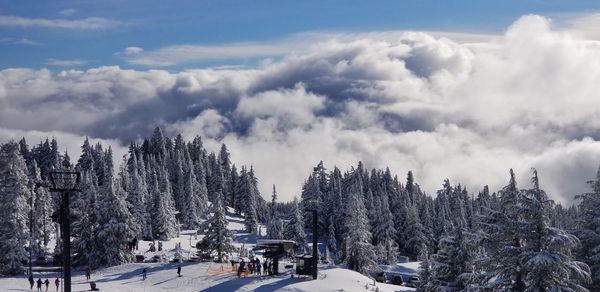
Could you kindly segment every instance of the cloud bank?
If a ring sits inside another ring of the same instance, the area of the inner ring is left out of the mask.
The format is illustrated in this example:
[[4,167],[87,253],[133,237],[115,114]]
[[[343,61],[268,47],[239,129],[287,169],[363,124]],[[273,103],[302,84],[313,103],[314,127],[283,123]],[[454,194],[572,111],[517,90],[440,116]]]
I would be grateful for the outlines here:
[[[551,197],[565,204],[572,204],[574,196],[587,190],[585,182],[593,177],[600,161],[600,43],[572,31],[553,28],[549,20],[539,16],[526,16],[516,21],[502,36],[481,39],[477,42],[463,42],[427,33],[403,32],[392,40],[366,34],[357,37],[330,38],[311,45],[300,51],[250,69],[205,69],[171,72],[160,70],[125,70],[118,67],[100,67],[84,71],[72,70],[53,73],[49,70],[11,69],[0,71],[0,137],[5,139],[33,131],[78,137],[88,136],[126,144],[150,133],[154,126],[161,125],[170,136],[180,132],[188,139],[200,133],[210,149],[216,150],[221,142],[227,143],[236,164],[253,164],[258,174],[261,190],[266,197],[275,182],[283,200],[300,194],[300,186],[310,170],[321,159],[330,168],[336,165],[344,169],[362,160],[368,167],[389,167],[401,176],[411,169],[424,190],[433,195],[446,177],[475,193],[486,183],[495,191],[507,183],[509,167],[518,173],[520,187],[529,187],[529,169],[537,168],[543,185]],[[144,55],[143,49],[130,50],[130,55]]]

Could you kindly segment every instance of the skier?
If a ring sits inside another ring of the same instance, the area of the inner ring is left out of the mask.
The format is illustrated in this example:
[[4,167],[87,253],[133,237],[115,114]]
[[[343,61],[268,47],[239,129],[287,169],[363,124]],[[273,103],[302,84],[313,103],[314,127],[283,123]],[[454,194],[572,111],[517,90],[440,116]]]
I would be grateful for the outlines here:
[[147,268],[144,268],[142,272],[143,279],[144,281],[147,277]]
[[239,263],[238,272],[237,271],[237,275],[239,278],[244,270],[245,263],[243,259],[241,259]]
[[86,280],[90,280],[91,278],[91,269],[89,265],[86,268],[85,272],[86,278]]
[[46,287],[46,291],[48,291],[49,286],[50,282],[49,279],[46,279],[44,282],[44,283]]
[[178,265],[177,271],[178,277],[181,277],[181,265]]
[[35,282],[32,275],[30,274],[28,279],[31,287],[30,288],[30,289],[34,289],[33,288]]
[[260,276],[261,274],[261,264],[259,259],[257,257],[256,260],[256,274]]
[[162,251],[162,249],[163,245],[161,241],[158,241],[158,251]]
[[263,274],[266,275],[268,274],[268,262],[266,259],[265,262],[263,264]]
[[273,274],[273,265],[272,261],[269,261],[268,268],[268,275],[272,276]]
[[55,281],[56,291],[58,292],[59,290],[60,285],[60,281],[59,278],[56,278]]
[[42,278],[39,278],[36,283],[37,283],[37,285],[38,291],[42,291],[42,283],[43,283],[41,279]]

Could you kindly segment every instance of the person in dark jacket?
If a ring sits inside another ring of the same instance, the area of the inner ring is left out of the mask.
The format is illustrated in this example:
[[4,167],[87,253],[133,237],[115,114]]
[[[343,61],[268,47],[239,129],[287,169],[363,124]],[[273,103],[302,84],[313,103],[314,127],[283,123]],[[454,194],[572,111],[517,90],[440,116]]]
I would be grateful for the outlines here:
[[55,280],[56,292],[60,291],[59,290],[60,285],[60,281],[59,278],[56,278]]
[[268,275],[268,262],[266,259],[265,262],[263,264],[263,273],[264,275]]
[[239,263],[238,272],[237,271],[237,276],[240,277],[242,273],[243,272],[245,267],[245,263],[243,259],[241,259]]
[[259,259],[257,257],[256,260],[256,273],[257,275],[261,275],[261,264]]
[[144,281],[147,277],[147,268],[144,268],[142,272],[143,279]]
[[28,278],[28,280],[30,284],[30,289],[33,289],[35,282],[33,276],[30,274]]
[[37,283],[37,285],[38,291],[42,291],[42,283],[43,283],[41,279],[42,278],[39,278],[36,283]]
[[88,265],[85,270],[86,280],[90,280],[91,276],[91,269],[89,265]]
[[44,283],[46,287],[46,291],[48,291],[49,286],[50,282],[49,279],[46,279],[44,282]]
[[181,265],[178,265],[177,271],[178,277],[181,277]]

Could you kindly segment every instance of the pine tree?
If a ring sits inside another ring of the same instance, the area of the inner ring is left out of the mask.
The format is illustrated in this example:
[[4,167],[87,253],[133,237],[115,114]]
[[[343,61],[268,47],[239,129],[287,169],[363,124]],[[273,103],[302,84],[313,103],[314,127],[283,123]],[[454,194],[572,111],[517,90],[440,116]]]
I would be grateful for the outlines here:
[[131,158],[132,163],[129,175],[129,180],[131,184],[130,190],[128,194],[128,198],[130,209],[132,216],[133,229],[138,239],[147,238],[151,237],[151,231],[147,219],[148,216],[146,207],[147,205],[146,201],[150,199],[146,183],[140,173],[139,166],[136,155],[134,153]]
[[427,285],[427,289],[439,289],[439,291],[459,291],[466,288],[460,277],[467,271],[468,252],[467,253],[462,230],[460,228],[456,228],[445,234],[440,239],[437,253],[432,256],[431,266],[431,280]]
[[212,216],[207,219],[203,224],[200,231],[206,234],[201,241],[197,243],[197,248],[202,252],[216,252],[219,263],[222,262],[224,253],[228,252],[234,248],[231,243],[232,239],[231,231],[227,227],[227,222],[223,203],[222,194],[216,194],[216,195],[211,208]]
[[347,215],[345,223],[347,231],[346,235],[345,244],[347,250],[345,260],[349,268],[363,274],[368,273],[368,268],[374,265],[375,254],[371,241],[372,236],[369,230],[369,224],[367,215],[362,196],[362,180],[360,176],[360,172],[355,171],[352,176],[353,177],[351,185],[349,187],[349,198],[347,209]]
[[327,248],[332,255],[333,253],[333,257],[336,258],[337,248],[338,250],[337,243],[335,227],[331,219],[329,224],[326,242],[327,246]]
[[580,214],[577,223],[578,227],[576,235],[581,241],[581,247],[579,251],[579,258],[590,266],[592,278],[592,283],[589,288],[593,291],[600,291],[600,166],[595,179],[588,182],[593,192],[583,194],[575,197],[581,201],[578,206]]
[[182,222],[185,227],[189,229],[197,229],[201,222],[202,217],[206,207],[206,190],[205,186],[201,186],[197,180],[193,168],[193,164],[190,158],[186,170],[186,176],[183,191],[183,199],[185,203],[185,206],[182,210]]
[[244,212],[244,222],[247,232],[251,233],[255,233],[257,230],[257,209],[256,211],[257,204],[258,190],[256,186],[256,180],[253,173],[253,170],[248,171],[244,168],[242,168],[240,179],[240,185],[238,185],[238,193],[241,198],[242,202],[241,208]]
[[22,267],[21,260],[26,258],[26,244],[28,236],[24,233],[28,230],[27,222],[29,207],[27,203],[28,199],[32,194],[27,185],[28,180],[27,175],[28,171],[25,161],[19,151],[19,145],[15,142],[12,141],[0,146],[0,223],[0,263],[0,270],[5,274],[16,274],[22,271]]
[[524,199],[524,223],[523,227],[525,243],[524,249],[519,256],[520,260],[524,263],[526,291],[588,291],[581,285],[591,280],[589,268],[586,264],[573,260],[572,251],[579,244],[579,240],[574,236],[558,228],[550,227],[548,213],[549,209],[553,203],[539,186],[539,181],[536,170],[533,170],[532,189],[528,190]]
[[51,216],[53,207],[52,205],[53,201],[47,188],[43,184],[39,170],[35,161],[32,161],[32,164],[30,178],[29,189],[33,191],[34,198],[33,207],[34,216],[33,217],[33,236],[34,254],[39,255],[43,255],[47,248],[50,239],[51,229]]
[[298,250],[303,251],[306,246],[306,235],[304,230],[304,226],[302,212],[299,206],[297,199],[294,199],[292,206],[292,216],[286,226],[284,234],[286,239],[295,241]]
[[[523,219],[523,194],[517,187],[514,173],[511,168],[509,184],[502,189],[499,193],[500,205],[498,210],[490,208],[486,208],[487,214],[483,218],[483,230],[486,235],[484,243],[488,252],[488,257],[483,260],[482,265],[486,267],[486,276],[483,282],[491,288],[523,291],[525,288],[523,267],[520,259],[520,255],[523,250],[523,241],[521,229],[521,223]],[[485,193],[483,197],[487,197]]]
[[97,185],[95,173],[91,170],[87,170],[82,172],[81,184],[82,194],[73,203],[72,210],[77,213],[76,218],[72,225],[72,233],[74,236],[72,244],[74,257],[72,262],[77,266],[87,266],[96,267],[100,266],[99,242],[96,236],[96,232],[98,228],[98,218]]
[[99,262],[105,265],[112,266],[132,261],[132,254],[124,248],[128,242],[133,238],[134,232],[130,227],[132,224],[132,219],[125,200],[126,195],[122,189],[119,181],[113,179],[113,171],[110,166],[106,169],[105,176],[105,183],[100,189],[98,200],[98,207],[101,211],[98,215],[98,228],[96,234],[99,245]]
[[[153,204],[152,227],[154,238],[161,240],[167,240],[176,236],[177,234],[178,228],[175,216],[175,210],[172,198],[170,184],[164,167],[157,166],[157,171],[151,168],[152,176],[152,184],[150,187],[150,194],[153,198],[154,202]],[[150,165],[155,165],[154,163]]]

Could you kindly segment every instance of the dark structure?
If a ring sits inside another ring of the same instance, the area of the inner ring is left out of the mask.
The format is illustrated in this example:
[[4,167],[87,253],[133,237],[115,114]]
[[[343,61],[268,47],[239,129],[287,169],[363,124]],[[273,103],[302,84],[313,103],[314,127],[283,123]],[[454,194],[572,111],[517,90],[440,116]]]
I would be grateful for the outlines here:
[[302,255],[295,258],[297,259],[296,266],[296,275],[311,276],[313,276],[314,272],[314,268],[313,265],[315,261],[312,255]]
[[317,265],[318,257],[318,245],[317,241],[318,233],[318,219],[317,210],[310,210],[312,213],[313,232],[312,237],[313,241],[312,250],[312,254],[313,262],[312,260],[313,272],[313,279],[317,279],[318,269]]
[[295,245],[295,241],[285,240],[258,240],[256,245],[252,250],[264,250],[263,255],[266,259],[271,259],[272,263],[273,270],[273,274],[276,275],[279,273],[278,269],[279,259],[289,254],[293,249]]
[[318,271],[317,262],[318,264],[318,241],[317,243],[318,236],[317,234],[318,230],[318,219],[316,210],[307,210],[312,212],[312,221],[313,225],[312,236],[312,255],[305,255],[297,256],[296,271],[296,275],[301,275],[312,276],[313,279],[317,279]]
[[77,192],[81,190],[79,186],[81,174],[79,172],[68,170],[60,170],[58,171],[51,171],[49,175],[52,185],[50,189],[51,192],[57,192],[61,194],[60,217],[60,223],[63,249],[62,253],[63,259],[63,266],[64,288],[64,292],[71,292],[71,266],[70,243],[70,217],[69,196],[71,192]]

